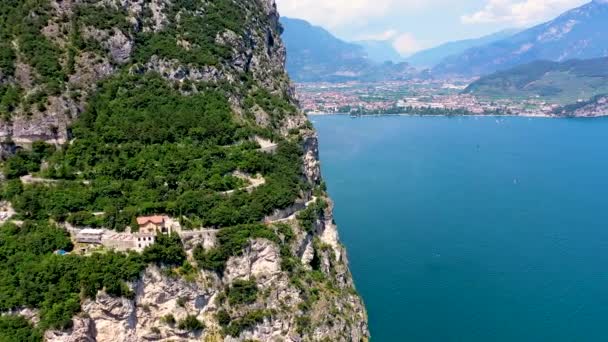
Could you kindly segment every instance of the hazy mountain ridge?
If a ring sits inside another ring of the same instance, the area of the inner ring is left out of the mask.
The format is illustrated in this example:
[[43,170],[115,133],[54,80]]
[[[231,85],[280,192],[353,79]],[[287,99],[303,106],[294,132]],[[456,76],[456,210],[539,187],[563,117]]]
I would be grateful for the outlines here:
[[516,29],[508,29],[478,38],[449,42],[442,44],[438,46],[420,51],[405,59],[405,61],[416,67],[432,68],[433,67],[448,57],[462,53],[471,48],[480,46],[501,40],[512,36],[518,32]]
[[608,3],[604,0],[595,0],[587,4],[566,12],[555,19],[523,31],[511,37],[486,45],[470,49],[459,55],[447,58],[433,69],[434,74],[441,75],[459,74],[464,75],[483,75],[502,70],[537,60],[564,61],[570,59],[587,59],[608,56],[608,37],[605,33],[608,26]]
[[364,47],[338,39],[325,29],[312,25],[304,20],[287,18],[280,18],[284,29],[282,37],[287,49],[287,70],[291,78],[297,82],[331,82],[401,80],[419,76],[418,72],[407,63],[398,63],[388,62],[378,63],[369,57]]
[[325,29],[311,24],[303,20],[284,17],[280,19],[284,29],[282,37],[287,49],[287,62],[286,66],[289,74],[297,82],[338,79],[357,75],[364,71],[371,63],[366,54],[364,48],[358,45],[346,42],[335,37]]

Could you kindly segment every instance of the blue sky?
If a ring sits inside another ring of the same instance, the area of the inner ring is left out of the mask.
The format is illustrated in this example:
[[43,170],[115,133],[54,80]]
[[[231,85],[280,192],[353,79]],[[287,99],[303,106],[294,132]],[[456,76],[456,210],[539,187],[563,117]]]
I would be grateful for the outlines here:
[[322,26],[341,38],[348,40],[373,39],[389,39],[402,54],[407,55],[419,50],[437,45],[444,42],[477,37],[496,32],[503,29],[528,27],[550,19],[569,9],[582,5],[591,0],[276,0],[281,15],[305,19],[314,24]]

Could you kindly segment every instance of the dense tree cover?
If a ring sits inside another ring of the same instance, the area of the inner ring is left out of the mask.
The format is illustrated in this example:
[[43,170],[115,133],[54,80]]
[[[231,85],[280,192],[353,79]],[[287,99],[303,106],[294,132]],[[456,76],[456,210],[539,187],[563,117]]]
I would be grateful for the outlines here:
[[128,33],[132,29],[132,25],[128,22],[126,11],[122,8],[117,8],[108,6],[104,6],[101,10],[99,6],[87,4],[81,4],[75,7],[74,18],[78,20],[82,25],[94,27],[101,30],[109,30],[118,29]]
[[258,290],[255,280],[236,280],[229,287],[227,291],[227,296],[228,300],[231,305],[250,304],[256,301]]
[[[70,251],[72,246],[66,231],[48,223],[26,221],[21,228],[10,223],[0,227],[0,310],[5,311],[23,307],[39,308],[41,318],[40,329],[69,327],[73,316],[80,310],[81,296],[94,298],[99,290],[104,289],[109,295],[130,297],[134,295],[125,282],[136,280],[148,262],[164,265],[181,265],[186,258],[178,236],[160,236],[158,244],[148,247],[142,255],[136,253],[126,254],[115,253],[95,254],[89,257],[74,255],[60,256],[52,253],[57,250],[62,249]],[[28,328],[24,326],[18,329],[10,326],[20,326],[11,322],[0,321],[0,335],[7,334],[18,337],[19,331]]]
[[55,151],[54,147],[43,142],[34,142],[31,151],[25,150],[21,150],[16,153],[16,155],[6,161],[3,168],[3,172],[8,179],[16,178],[40,170],[40,165],[43,159],[48,157]]
[[8,40],[0,38],[0,74],[5,76],[14,75],[15,67],[14,63],[16,59],[16,55],[11,44]]
[[6,316],[0,316],[0,341],[7,342],[35,342],[42,341],[42,334],[40,330],[35,328],[28,320],[20,316]]
[[[90,109],[85,112],[74,127],[74,133],[78,140],[83,140],[73,152],[89,152],[96,147],[101,148],[106,144],[126,144],[122,148],[128,151],[138,149],[147,144],[173,143],[177,142],[203,144],[216,144],[227,145],[245,137],[243,129],[239,128],[232,118],[232,113],[225,96],[212,87],[202,88],[200,93],[189,96],[184,96],[173,88],[159,76],[154,74],[136,75],[125,74],[103,82],[100,91],[90,100]],[[81,157],[80,165],[92,165],[91,161]],[[92,138],[101,139],[96,145],[94,141],[86,141]],[[102,152],[116,152],[111,150]]]
[[[259,146],[247,139],[262,131],[245,123],[236,123],[222,88],[199,85],[200,93],[185,97],[158,76],[148,74],[144,75],[123,75],[102,83],[99,91],[73,128],[75,141],[54,154],[30,153],[24,152],[8,160],[4,169],[9,180],[37,170],[41,159],[47,157],[49,166],[42,172],[43,176],[61,181],[51,184],[28,185],[11,197],[17,211],[31,219],[53,218],[62,221],[77,212],[82,223],[122,230],[137,215],[163,212],[172,215],[189,217],[183,223],[188,226],[207,226],[224,227],[258,222],[275,209],[288,206],[296,199],[303,185],[300,168],[301,150],[297,143],[281,140],[276,154],[267,154],[257,150]],[[246,185],[231,174],[237,170],[253,174],[262,173],[267,183],[250,193],[237,192],[229,196],[220,193]],[[82,212],[106,212],[100,221],[89,221]]]
[[[6,120],[10,119],[11,115],[18,106],[21,100],[22,90],[18,86],[10,85],[0,85],[0,119]],[[2,58],[1,54],[3,53],[1,49],[3,49],[0,44],[0,59]],[[2,73],[4,69],[0,65],[0,73]]]
[[146,248],[144,255],[144,260],[149,263],[154,263],[161,266],[163,265],[170,266],[181,266],[186,260],[186,254],[183,248],[182,241],[178,234],[174,233],[170,235],[158,235],[154,244]]

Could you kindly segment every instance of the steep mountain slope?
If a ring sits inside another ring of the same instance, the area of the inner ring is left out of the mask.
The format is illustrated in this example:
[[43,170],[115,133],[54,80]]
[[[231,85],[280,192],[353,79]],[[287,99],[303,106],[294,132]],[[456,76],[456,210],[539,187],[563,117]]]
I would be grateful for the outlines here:
[[440,63],[444,59],[451,56],[460,54],[471,48],[481,46],[505,39],[517,33],[517,30],[506,30],[475,39],[470,39],[445,43],[433,48],[427,49],[414,54],[406,59],[405,61],[418,68],[431,68]]
[[[8,0],[0,3],[0,144],[2,151],[0,206],[0,341],[318,341],[365,341],[368,337],[366,312],[354,286],[332,216],[332,207],[320,175],[316,132],[298,108],[285,67],[285,50],[280,35],[279,17],[274,0],[126,0],[116,1],[44,0],[30,1]],[[151,233],[142,223],[150,215],[164,225]],[[103,228],[100,240],[88,240],[96,231],[83,228]]]
[[554,110],[554,114],[561,116],[584,117],[591,117],[604,116],[608,115],[608,93],[603,95],[598,95],[594,97],[589,100],[563,106],[559,107]]
[[367,55],[370,60],[376,63],[383,63],[388,61],[390,62],[397,63],[402,62],[404,58],[399,54],[393,46],[392,42],[387,40],[366,40],[362,41],[358,41],[354,42],[354,43],[363,47]]
[[502,70],[537,60],[564,61],[570,59],[583,59],[596,58],[608,56],[608,37],[605,33],[608,28],[608,2],[604,0],[594,0],[588,4],[564,13],[556,19],[524,31],[509,38],[480,47],[470,49],[462,54],[448,58],[433,69],[434,74],[450,74],[483,75]]
[[281,22],[284,28],[283,38],[288,52],[287,59],[287,70],[294,81],[300,82],[338,79],[351,77],[359,74],[367,68],[371,63],[363,47],[355,44],[345,42],[335,37],[321,27],[314,26],[303,20],[287,18],[281,18]]
[[585,100],[597,95],[608,93],[608,57],[588,60],[572,60],[560,63],[545,61],[537,61],[483,77],[465,89],[465,93],[481,96],[495,97],[526,98],[538,97],[562,104],[572,103],[582,99]]

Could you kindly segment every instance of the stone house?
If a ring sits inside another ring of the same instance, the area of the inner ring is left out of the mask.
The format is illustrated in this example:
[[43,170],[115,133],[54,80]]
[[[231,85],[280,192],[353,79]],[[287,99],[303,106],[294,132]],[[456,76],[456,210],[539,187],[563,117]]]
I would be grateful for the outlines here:
[[136,250],[142,250],[151,245],[155,243],[155,235],[149,234],[143,234],[139,233],[141,234],[134,234],[134,245],[136,245]]
[[137,218],[137,223],[139,227],[139,233],[146,235],[152,235],[154,236],[158,234],[171,234],[171,227],[167,223],[168,217],[164,216],[156,215],[154,216],[146,216]]

